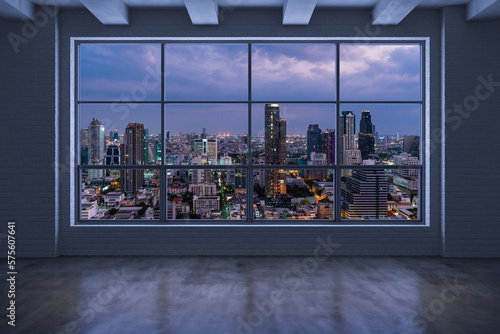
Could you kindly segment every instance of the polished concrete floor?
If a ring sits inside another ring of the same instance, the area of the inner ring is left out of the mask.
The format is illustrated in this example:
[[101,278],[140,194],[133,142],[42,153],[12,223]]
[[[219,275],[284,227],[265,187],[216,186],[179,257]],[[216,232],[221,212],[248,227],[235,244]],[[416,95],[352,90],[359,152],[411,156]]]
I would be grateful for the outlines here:
[[[0,333],[54,334],[59,333],[115,333],[119,334],[164,333],[221,333],[355,333],[500,333],[500,259],[457,259],[401,257],[253,257],[63,257],[55,259],[31,259],[19,260],[16,287],[16,328],[7,326],[4,314]],[[1,294],[4,301],[7,287],[4,281]]]

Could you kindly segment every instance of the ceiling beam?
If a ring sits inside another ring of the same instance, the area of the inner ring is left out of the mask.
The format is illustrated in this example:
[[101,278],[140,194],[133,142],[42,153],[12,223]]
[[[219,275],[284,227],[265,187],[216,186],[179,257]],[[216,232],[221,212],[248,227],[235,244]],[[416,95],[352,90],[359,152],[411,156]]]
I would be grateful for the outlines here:
[[27,0],[0,0],[0,11],[5,13],[8,17],[20,19],[25,19],[34,20],[34,5],[31,1]]
[[193,25],[218,25],[218,6],[216,0],[184,0],[185,5],[188,12]]
[[283,8],[283,25],[308,25],[317,3],[317,0],[285,0]]
[[490,19],[495,18],[500,16],[500,0],[473,0],[468,3],[466,10],[466,20],[471,20]]
[[422,0],[379,0],[375,6],[372,12],[373,21],[372,24],[375,25],[396,25],[400,23]]
[[122,0],[79,0],[99,21],[105,25],[129,25],[128,14],[128,9]]

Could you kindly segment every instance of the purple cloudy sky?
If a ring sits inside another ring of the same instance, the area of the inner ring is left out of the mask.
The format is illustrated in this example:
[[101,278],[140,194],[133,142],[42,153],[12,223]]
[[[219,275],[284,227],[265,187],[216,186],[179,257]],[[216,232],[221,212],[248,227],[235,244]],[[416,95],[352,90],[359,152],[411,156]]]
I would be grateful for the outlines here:
[[[305,134],[308,123],[318,123],[322,129],[335,127],[335,106],[331,104],[310,104],[294,105],[284,103],[288,101],[336,101],[335,76],[336,48],[334,44],[262,44],[252,44],[252,100],[272,103],[278,101],[282,102],[282,117],[287,118],[288,134]],[[248,101],[248,48],[246,44],[198,44],[174,43],[165,46],[165,101]],[[80,101],[160,101],[161,46],[157,44],[109,44],[81,44],[80,49]],[[420,47],[416,45],[381,45],[365,44],[340,44],[340,65],[341,99],[345,101],[395,101],[420,99]],[[174,132],[200,132],[203,126],[210,133],[226,132],[243,134],[247,132],[247,104],[193,104],[167,104],[165,114],[166,120],[165,129]],[[106,132],[115,128],[122,132],[128,122],[143,122],[152,134],[160,131],[160,104],[110,103],[108,104],[81,104],[81,127],[86,127],[93,117],[105,119]],[[341,106],[342,110],[353,110],[357,115],[363,110],[372,110],[373,120],[379,133],[394,134],[417,134],[420,130],[420,106],[404,104],[351,104]],[[263,104],[255,104],[252,108],[254,134],[264,126]]]

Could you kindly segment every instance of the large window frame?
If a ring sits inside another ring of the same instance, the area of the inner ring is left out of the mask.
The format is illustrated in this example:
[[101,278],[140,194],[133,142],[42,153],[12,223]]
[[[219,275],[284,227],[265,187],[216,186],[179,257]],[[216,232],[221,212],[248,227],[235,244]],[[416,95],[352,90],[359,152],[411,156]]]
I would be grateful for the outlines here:
[[[430,226],[430,116],[430,37],[388,38],[77,38],[73,37],[70,41],[70,79],[71,83],[70,100],[71,120],[70,147],[70,188],[71,226],[160,226],[171,227],[188,226],[193,227],[200,226],[227,226],[242,227],[255,226],[268,227],[272,226],[297,227],[342,227],[351,226],[355,227],[400,226]],[[79,144],[79,105],[83,103],[102,103],[102,101],[79,101],[79,45],[85,43],[150,43],[161,44],[161,73],[165,72],[165,52],[164,45],[168,43],[235,43],[248,45],[248,99],[244,101],[165,101],[165,78],[162,74],[161,87],[161,101],[135,102],[136,103],[161,103],[161,131],[162,153],[161,165],[133,165],[93,166],[92,169],[137,169],[141,170],[160,169],[160,220],[85,220],[80,219],[81,207],[81,171],[90,167],[80,164]],[[419,219],[409,220],[347,220],[341,218],[341,172],[349,165],[307,166],[307,169],[329,169],[334,171],[334,219],[317,219],[298,222],[294,220],[262,220],[253,218],[253,200],[254,192],[252,175],[254,169],[299,169],[291,165],[258,165],[253,163],[251,139],[252,133],[252,105],[259,103],[278,103],[288,104],[327,103],[336,105],[336,157],[338,162],[340,143],[338,139],[341,109],[341,104],[416,104],[421,106],[420,166],[391,166],[377,167],[361,165],[350,166],[353,169],[419,169]],[[169,165],[165,164],[165,106],[171,103],[231,103],[248,105],[248,165]],[[335,101],[252,101],[252,47],[253,43],[328,43],[336,45],[336,56],[335,60],[336,72],[336,92]],[[419,44],[421,48],[421,99],[417,101],[340,101],[340,43]],[[247,173],[246,208],[246,220],[167,220],[167,169],[215,169],[219,170],[238,169],[245,169]]]

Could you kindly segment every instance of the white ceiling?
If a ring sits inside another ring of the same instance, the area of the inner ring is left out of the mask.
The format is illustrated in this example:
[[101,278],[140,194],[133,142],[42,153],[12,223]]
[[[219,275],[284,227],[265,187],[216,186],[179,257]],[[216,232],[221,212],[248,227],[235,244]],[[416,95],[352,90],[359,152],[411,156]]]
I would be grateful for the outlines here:
[[[140,8],[186,8],[191,18],[193,24],[218,24],[218,10],[222,8],[283,8],[283,24],[292,24],[307,25],[313,12],[326,8],[361,8],[373,11],[373,24],[393,25],[398,23],[415,8],[438,8],[456,5],[467,5],[466,20],[487,20],[500,18],[500,0],[351,0],[347,1],[343,0],[0,0],[0,16],[9,19],[33,18],[35,13],[35,5],[50,5],[65,8],[73,8],[77,7],[86,8],[91,12],[104,24],[128,24],[128,11]],[[394,8],[397,8],[397,13],[394,13]]]

